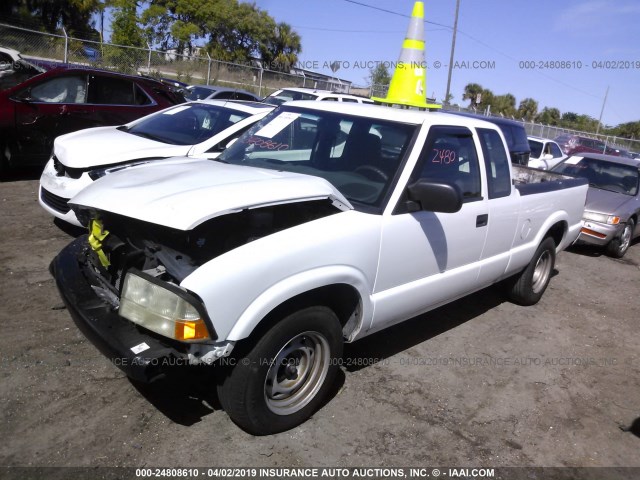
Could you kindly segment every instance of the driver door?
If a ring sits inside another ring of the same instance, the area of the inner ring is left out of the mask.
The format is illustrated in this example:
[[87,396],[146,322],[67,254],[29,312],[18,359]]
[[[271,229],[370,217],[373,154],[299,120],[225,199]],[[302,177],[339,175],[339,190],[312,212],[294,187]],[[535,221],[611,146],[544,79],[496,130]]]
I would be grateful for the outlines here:
[[439,213],[428,211],[412,211],[406,195],[402,196],[393,213],[383,215],[380,259],[374,291],[375,308],[371,328],[379,330],[474,290],[480,272],[479,261],[482,255],[487,234],[488,204],[482,193],[482,185],[476,145],[471,131],[465,127],[432,126],[428,135],[409,184],[421,178],[457,185],[463,193],[463,204],[461,210],[455,213]]

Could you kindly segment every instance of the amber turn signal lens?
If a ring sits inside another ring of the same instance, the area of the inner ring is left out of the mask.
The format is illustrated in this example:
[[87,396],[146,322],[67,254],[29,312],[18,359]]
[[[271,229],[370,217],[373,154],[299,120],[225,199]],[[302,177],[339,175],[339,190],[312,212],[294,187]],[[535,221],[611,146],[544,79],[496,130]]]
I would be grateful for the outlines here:
[[203,320],[199,319],[194,321],[175,321],[175,339],[180,340],[192,340],[205,339],[209,338],[208,332]]
[[582,228],[581,231],[582,233],[593,236],[603,239],[606,238],[606,235],[587,228]]

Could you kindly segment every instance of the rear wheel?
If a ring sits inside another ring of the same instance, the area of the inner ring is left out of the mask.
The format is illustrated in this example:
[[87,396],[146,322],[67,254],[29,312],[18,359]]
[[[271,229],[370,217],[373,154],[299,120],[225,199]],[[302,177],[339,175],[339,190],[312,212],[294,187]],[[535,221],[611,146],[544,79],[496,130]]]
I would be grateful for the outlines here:
[[308,419],[320,405],[331,387],[338,369],[338,359],[342,357],[343,343],[341,326],[334,312],[325,307],[317,306],[300,310],[279,321],[262,336],[246,347],[245,351],[233,358],[235,364],[218,388],[220,402],[233,421],[246,431],[255,435],[273,434],[293,428]]
[[555,262],[555,250],[556,246],[553,238],[547,237],[540,244],[528,266],[519,274],[511,279],[509,286],[508,295],[511,301],[518,304],[526,306],[533,305],[539,301],[547,287],[549,283]]
[[7,153],[6,151],[8,147],[7,146],[6,142],[0,141],[0,180],[5,178],[6,175],[9,168],[7,157]]
[[607,244],[604,251],[610,256],[616,258],[622,258],[626,253],[631,243],[634,229],[635,227],[635,223],[633,219],[629,219],[626,224],[620,236],[614,239]]

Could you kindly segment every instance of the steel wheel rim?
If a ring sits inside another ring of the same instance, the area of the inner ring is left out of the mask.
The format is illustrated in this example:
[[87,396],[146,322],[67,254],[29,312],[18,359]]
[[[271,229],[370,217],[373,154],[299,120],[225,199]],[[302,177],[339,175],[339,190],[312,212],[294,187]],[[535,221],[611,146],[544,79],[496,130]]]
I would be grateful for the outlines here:
[[268,407],[272,412],[278,415],[290,415],[302,409],[315,397],[322,386],[329,370],[330,350],[329,343],[325,336],[317,332],[308,331],[292,337],[280,350],[271,363],[265,379],[264,390],[265,400]]
[[626,251],[630,244],[631,238],[631,225],[627,224],[621,236],[620,246],[619,249],[619,253],[623,253]]
[[537,261],[534,269],[532,281],[532,289],[534,293],[539,293],[544,287],[548,281],[551,270],[551,266],[552,260],[550,252],[545,250],[540,256]]

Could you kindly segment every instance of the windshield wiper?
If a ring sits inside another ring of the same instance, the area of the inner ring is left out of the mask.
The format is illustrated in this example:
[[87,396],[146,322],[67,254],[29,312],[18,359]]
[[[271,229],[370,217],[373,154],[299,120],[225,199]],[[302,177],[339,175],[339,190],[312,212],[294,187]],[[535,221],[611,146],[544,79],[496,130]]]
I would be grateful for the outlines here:
[[129,129],[128,133],[145,138],[155,141],[167,144],[172,144],[174,143],[168,141],[165,139],[146,132],[130,131]]

